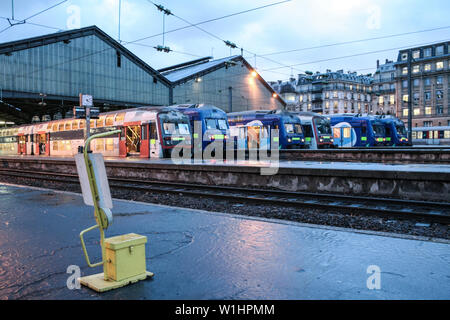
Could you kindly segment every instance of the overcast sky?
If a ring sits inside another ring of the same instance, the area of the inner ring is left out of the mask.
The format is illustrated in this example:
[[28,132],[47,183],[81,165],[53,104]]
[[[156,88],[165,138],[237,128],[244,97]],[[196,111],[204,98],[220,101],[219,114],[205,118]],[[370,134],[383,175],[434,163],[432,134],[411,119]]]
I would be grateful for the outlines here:
[[[156,69],[210,55],[220,58],[230,55],[230,49],[216,37],[230,41],[250,52],[260,55],[363,39],[449,26],[450,1],[446,0],[303,0],[293,0],[284,3],[200,25],[203,29],[217,37],[206,33],[194,27],[166,34],[164,44],[177,52],[166,53],[158,52],[153,48],[135,44],[126,44],[127,48]],[[292,72],[294,76],[303,71],[325,71],[326,69],[352,71],[365,74],[375,72],[376,60],[396,59],[399,47],[415,46],[440,41],[450,40],[450,28],[344,45],[325,47],[265,56],[275,62],[250,54],[244,50],[244,56],[268,80],[287,79]],[[70,0],[32,18],[27,22],[45,25],[56,29],[28,24],[19,24],[0,33],[0,43],[64,30],[87,26],[96,25],[114,38],[118,40],[119,0]],[[277,2],[283,0],[170,0],[152,1],[169,9],[176,15],[192,23],[196,23]],[[121,0],[121,40],[127,42],[161,33],[163,29],[163,14],[147,0]],[[20,21],[58,3],[63,0],[14,0],[14,18]],[[0,0],[0,31],[10,25],[5,18],[12,18],[12,0]],[[188,24],[173,16],[165,16],[165,31],[182,27]],[[162,35],[137,42],[149,46],[163,45]],[[386,49],[392,50],[382,52],[326,61],[317,61]],[[240,54],[240,49],[232,49],[231,54]]]

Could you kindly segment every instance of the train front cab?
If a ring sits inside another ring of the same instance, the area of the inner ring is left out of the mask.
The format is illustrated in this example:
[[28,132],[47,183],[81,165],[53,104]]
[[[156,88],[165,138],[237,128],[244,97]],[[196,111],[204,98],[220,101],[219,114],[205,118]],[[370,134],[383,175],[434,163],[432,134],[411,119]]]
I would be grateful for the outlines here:
[[326,149],[334,147],[334,140],[332,135],[331,124],[329,120],[324,117],[316,117],[316,116],[312,118],[314,134],[315,141],[318,149]]

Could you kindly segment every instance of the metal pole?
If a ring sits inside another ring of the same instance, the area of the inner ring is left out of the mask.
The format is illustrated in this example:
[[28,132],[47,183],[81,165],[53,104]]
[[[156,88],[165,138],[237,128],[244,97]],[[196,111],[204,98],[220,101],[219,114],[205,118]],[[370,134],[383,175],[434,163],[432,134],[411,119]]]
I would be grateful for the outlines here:
[[12,20],[14,20],[14,0],[11,0],[12,4]]
[[[86,121],[85,130],[86,128],[85,137],[85,141],[87,141],[89,139],[90,135],[90,107],[86,107]],[[90,143],[89,143],[86,145],[87,151],[88,153],[90,150]]]
[[229,112],[232,112],[232,88],[231,86],[227,89],[229,89]]
[[408,66],[407,64],[408,72],[408,141],[412,143],[412,82],[411,84],[412,78],[412,66],[411,68],[412,62],[412,52],[410,49],[408,52]]
[[119,14],[118,29],[118,37],[119,43],[121,42],[120,38],[121,38],[120,32],[121,16],[121,0],[119,0]]

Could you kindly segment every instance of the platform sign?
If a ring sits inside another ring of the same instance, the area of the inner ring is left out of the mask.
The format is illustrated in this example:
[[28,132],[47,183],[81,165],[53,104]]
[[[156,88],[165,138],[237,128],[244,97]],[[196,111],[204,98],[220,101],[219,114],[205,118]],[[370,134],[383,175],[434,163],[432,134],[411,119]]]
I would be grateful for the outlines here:
[[[106,208],[110,209],[113,208],[109,185],[108,181],[104,162],[103,155],[98,153],[89,153],[88,156],[92,164],[97,186],[99,198],[99,206],[102,208]],[[84,155],[80,153],[80,154],[75,155],[75,159],[79,178],[81,186],[84,202],[87,205],[94,206],[87,170],[84,158]]]

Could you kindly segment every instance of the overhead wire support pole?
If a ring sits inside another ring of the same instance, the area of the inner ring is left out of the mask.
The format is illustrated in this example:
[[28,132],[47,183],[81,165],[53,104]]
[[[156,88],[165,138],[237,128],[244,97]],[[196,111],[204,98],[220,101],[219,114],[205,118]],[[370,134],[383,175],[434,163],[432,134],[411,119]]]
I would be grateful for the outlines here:
[[412,78],[412,73],[411,75],[412,67],[412,50],[408,50],[408,62],[407,66],[408,72],[408,140],[410,144],[412,141],[412,82],[411,84]]

